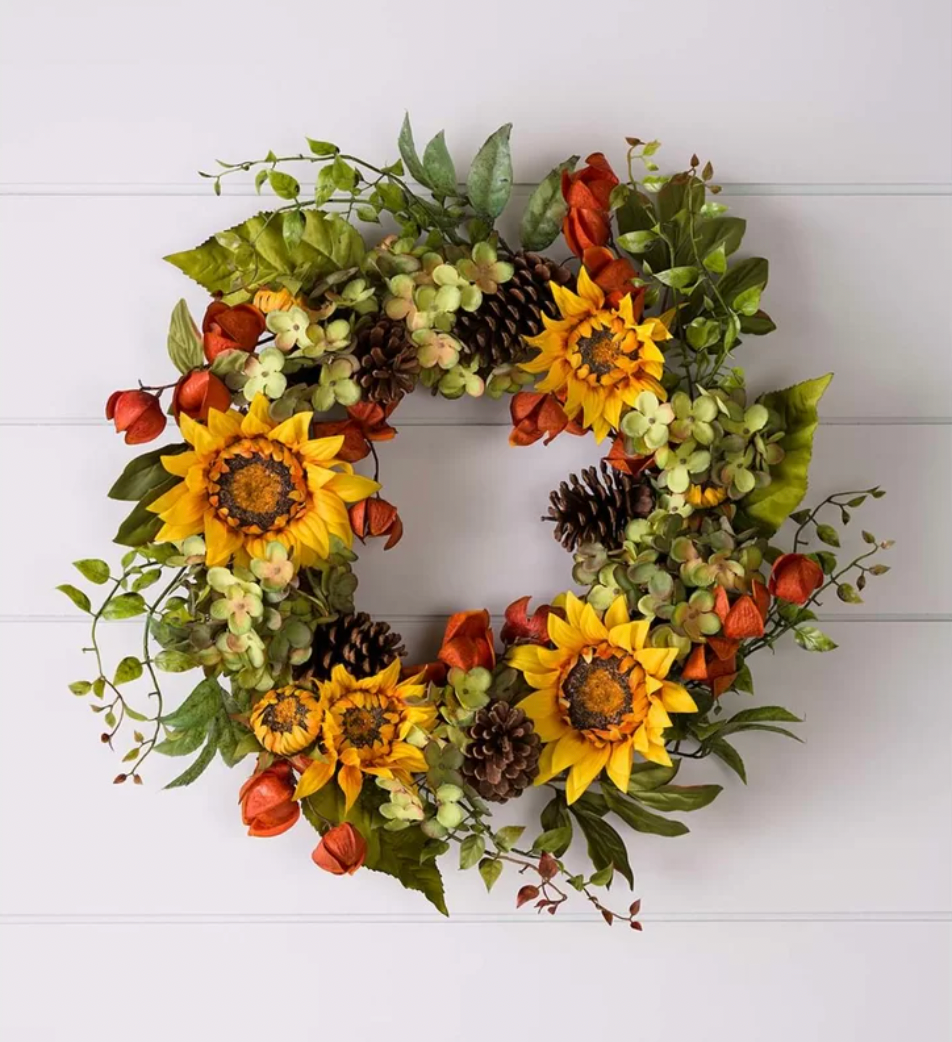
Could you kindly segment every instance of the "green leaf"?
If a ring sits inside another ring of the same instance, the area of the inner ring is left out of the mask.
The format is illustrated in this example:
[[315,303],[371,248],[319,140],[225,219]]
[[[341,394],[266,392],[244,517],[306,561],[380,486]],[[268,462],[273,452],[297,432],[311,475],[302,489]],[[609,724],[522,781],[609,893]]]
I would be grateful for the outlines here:
[[759,336],[768,334],[777,328],[775,323],[766,312],[759,310],[749,316],[745,314],[741,317],[740,326],[741,332],[752,335]]
[[355,168],[339,156],[337,156],[330,167],[332,178],[337,189],[347,193],[353,193],[358,181],[358,174]]
[[161,463],[161,457],[176,455],[192,448],[183,442],[153,450],[137,457],[130,462],[108,492],[108,497],[117,500],[138,501],[161,485],[179,480],[169,473]]
[[664,271],[654,272],[653,278],[674,289],[682,289],[696,282],[698,277],[698,269],[691,265],[671,268]]
[[294,210],[284,214],[283,229],[283,234],[285,243],[289,250],[293,250],[300,242],[303,237],[305,226],[305,219],[302,210]]
[[428,185],[426,172],[423,165],[416,152],[409,115],[406,113],[398,139],[398,149],[406,167],[413,179],[424,185]]
[[442,197],[455,195],[457,191],[457,177],[454,164],[446,145],[444,131],[440,130],[425,147],[423,158],[423,164],[427,177],[427,182],[432,189],[435,195]]
[[443,915],[448,915],[441,874],[435,862],[431,860],[421,863],[421,855],[427,839],[418,828],[410,828],[396,832],[390,832],[383,829],[373,830],[373,840],[366,864],[367,868],[394,876],[407,888],[421,892]]
[[838,547],[841,545],[839,536],[835,528],[828,524],[821,524],[817,526],[816,534],[818,538],[827,545]]
[[608,865],[604,868],[600,869],[591,876],[589,880],[589,885],[600,887],[609,885],[614,875],[614,865]]
[[720,759],[739,776],[742,781],[747,784],[746,768],[742,758],[733,745],[722,738],[716,737],[707,744],[706,748]]
[[83,696],[89,693],[92,689],[92,683],[88,681],[77,681],[69,684],[68,686],[70,691],[77,696]]
[[644,253],[651,245],[659,240],[659,236],[657,232],[651,229],[642,229],[624,233],[619,236],[617,241],[619,246],[628,252],[636,255]]
[[497,847],[504,851],[508,851],[512,849],[525,831],[525,826],[504,826],[497,831],[494,836],[494,841]]
[[564,794],[559,791],[541,811],[540,822],[544,830],[537,841],[542,841],[546,844],[537,848],[541,850],[547,850],[557,856],[564,854],[571,844],[573,833],[572,820],[566,805]]
[[109,580],[110,572],[108,564],[104,561],[99,559],[83,559],[73,562],[74,567],[89,581],[100,586]]
[[802,723],[802,719],[783,707],[779,706],[762,706],[741,711],[734,715],[727,721],[728,725],[742,723],[768,721],[779,722]]
[[161,722],[167,726],[183,729],[188,729],[205,726],[215,717],[221,705],[222,688],[216,678],[210,677],[201,681],[179,707],[161,718]]
[[63,584],[56,587],[59,591],[64,593],[79,609],[90,614],[91,608],[91,604],[88,596],[82,591],[70,584]]
[[473,161],[467,179],[467,193],[471,204],[478,213],[494,221],[502,212],[510,196],[512,185],[513,174],[509,141],[512,125],[508,122],[494,132],[481,147]]
[[151,586],[161,578],[161,569],[155,568],[142,573],[132,582],[132,590],[138,592]]
[[703,265],[707,270],[717,274],[723,274],[727,269],[727,259],[725,250],[722,244],[703,256]]
[[197,667],[198,663],[192,655],[184,652],[170,649],[159,652],[154,659],[154,663],[159,670],[172,673],[181,673]]
[[634,879],[624,842],[615,829],[596,814],[592,814],[577,802],[570,807],[586,840],[589,857],[597,871],[611,864],[628,882],[633,889]]
[[121,545],[139,547],[152,542],[164,524],[159,516],[147,509],[147,504],[172,487],[180,479],[170,476],[169,481],[160,486],[144,501],[136,505],[120,526],[114,538],[115,542]]
[[630,827],[638,832],[672,837],[687,834],[690,830],[682,822],[665,818],[654,814],[628,799],[612,786],[604,784],[602,792],[610,810],[625,822]]
[[113,682],[116,686],[133,681],[141,677],[143,671],[141,661],[134,656],[127,656],[121,660],[116,669]]
[[308,138],[306,138],[309,147],[312,153],[318,156],[323,156],[332,155],[339,151],[338,146],[326,141]]
[[797,644],[805,650],[819,653],[835,650],[838,646],[831,638],[815,627],[809,626],[798,626],[794,631],[794,637]]
[[753,287],[757,287],[761,290],[766,287],[769,276],[769,265],[767,260],[763,258],[753,257],[742,260],[731,266],[728,271],[721,279],[718,284],[718,290],[722,297],[729,302],[737,299],[740,294]]
[[460,846],[459,865],[460,869],[468,869],[474,866],[483,856],[485,852],[485,841],[481,835],[474,834],[467,837]]
[[647,762],[633,764],[629,782],[628,791],[630,795],[637,795],[643,792],[653,790],[672,781],[677,774],[681,764],[681,760],[673,760],[671,767]]
[[765,395],[758,401],[779,413],[784,436],[780,443],[785,453],[784,459],[771,469],[771,483],[765,487],[756,489],[742,500],[741,507],[747,517],[768,534],[775,532],[802,500],[807,489],[814,434],[818,424],[817,404],[832,379],[832,373],[822,377],[798,384],[784,390]]
[[528,201],[520,223],[520,240],[524,249],[534,251],[543,250],[552,244],[558,236],[568,208],[561,191],[562,172],[573,170],[579,159],[578,155],[571,157],[550,171],[535,189]]
[[540,852],[549,852],[558,857],[562,856],[569,847],[571,843],[573,833],[571,825],[558,827],[544,831],[533,841],[531,849]]
[[640,802],[654,809],[666,812],[679,811],[690,812],[707,806],[721,793],[722,786],[709,784],[692,786],[664,786],[656,790],[639,793],[635,798]]
[[300,185],[296,178],[284,172],[277,170],[268,170],[268,182],[273,192],[279,197],[286,200],[294,200],[300,194]]
[[169,357],[180,373],[185,374],[202,365],[204,360],[203,353],[202,338],[190,314],[187,304],[184,299],[180,299],[173,310],[170,322],[167,343]]
[[202,774],[212,761],[217,750],[218,738],[218,730],[214,722],[209,729],[207,740],[198,757],[184,772],[167,784],[164,788],[169,789],[190,785]]
[[199,748],[205,739],[207,727],[203,725],[195,728],[174,731],[166,739],[155,746],[155,752],[172,757],[189,755]]
[[225,302],[231,304],[249,300],[259,286],[290,279],[300,283],[308,283],[345,268],[358,266],[365,252],[363,241],[358,231],[339,215],[308,209],[305,213],[305,227],[301,240],[293,247],[288,246],[283,230],[286,214],[277,212],[261,213],[228,230],[241,244],[238,249],[228,249],[214,235],[194,249],[170,255],[164,258],[212,293],[221,293]]
[[139,593],[126,593],[113,598],[102,608],[102,618],[112,620],[130,618],[143,614],[146,610],[146,603]]
[[731,686],[733,690],[740,692],[754,694],[753,678],[749,667],[745,662],[738,671]]
[[497,859],[486,858],[481,861],[479,865],[479,872],[486,886],[487,892],[491,891],[493,887],[501,875],[503,870],[503,862]]
[[317,206],[321,206],[329,200],[335,193],[336,187],[333,168],[330,164],[321,169],[317,176],[315,188],[315,202]]

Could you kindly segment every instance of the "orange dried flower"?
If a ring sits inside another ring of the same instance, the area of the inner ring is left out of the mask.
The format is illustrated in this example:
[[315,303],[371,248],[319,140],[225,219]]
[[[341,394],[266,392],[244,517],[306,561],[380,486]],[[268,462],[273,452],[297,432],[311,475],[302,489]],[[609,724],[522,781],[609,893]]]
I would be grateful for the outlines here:
[[180,378],[173,392],[171,406],[176,421],[182,412],[192,419],[203,423],[207,420],[209,409],[213,408],[221,412],[227,412],[231,403],[231,393],[223,382],[208,370],[193,370]]
[[384,546],[384,550],[389,550],[399,542],[403,534],[403,525],[396,507],[382,498],[375,497],[360,501],[349,508],[350,523],[355,535],[362,541],[367,537],[378,537],[387,535],[388,539]]
[[569,208],[563,223],[563,234],[571,251],[581,258],[587,248],[594,246],[604,246],[610,238],[611,231],[609,207],[611,192],[620,181],[601,152],[588,155],[585,168],[572,173],[564,171],[562,175],[562,194]]
[[555,395],[536,392],[523,391],[515,394],[510,403],[510,411],[513,427],[509,437],[509,443],[514,446],[529,446],[544,437],[546,446],[563,431],[580,437],[586,433],[585,428],[576,422],[568,419],[562,404]]
[[457,613],[451,616],[446,627],[442,645],[438,654],[438,659],[450,667],[456,667],[466,671],[479,667],[492,669],[495,664],[495,656],[489,611],[483,610]]
[[525,596],[511,603],[505,611],[505,621],[500,634],[501,641],[507,646],[520,641],[541,644],[547,643],[549,638],[547,628],[549,615],[554,614],[564,619],[564,610],[550,605],[540,605],[530,618],[527,612],[531,597]]
[[348,409],[348,419],[343,421],[326,422],[315,425],[315,437],[329,437],[344,435],[344,443],[337,457],[347,462],[356,462],[369,456],[371,442],[392,440],[398,432],[386,421],[397,403],[389,403],[385,406],[370,402],[361,402]]
[[639,320],[642,314],[644,305],[645,286],[633,287],[631,280],[638,277],[638,272],[626,258],[619,258],[607,247],[594,246],[585,249],[582,259],[584,266],[595,283],[602,289],[606,296],[606,303],[615,309],[625,295],[632,295],[634,320]]
[[768,583],[769,592],[780,599],[799,605],[805,604],[816,590],[823,586],[824,576],[821,566],[808,557],[797,552],[780,556],[774,563]]
[[280,761],[271,767],[250,777],[243,785],[239,792],[243,823],[248,826],[248,835],[260,837],[272,837],[287,831],[297,822],[301,812],[299,804],[293,800],[294,787],[290,763]]
[[114,391],[107,401],[105,411],[106,418],[113,421],[117,432],[125,434],[125,442],[130,445],[141,444],[153,440],[163,432],[167,424],[167,420],[157,396],[142,390]]
[[266,327],[265,315],[252,304],[245,303],[233,306],[226,305],[220,301],[213,301],[206,310],[202,325],[204,354],[209,363],[213,362],[218,355],[230,350],[241,350],[247,352],[253,352]]
[[352,875],[364,864],[367,854],[367,844],[360,832],[348,821],[333,827],[324,835],[312,853],[312,860],[317,866],[334,875]]

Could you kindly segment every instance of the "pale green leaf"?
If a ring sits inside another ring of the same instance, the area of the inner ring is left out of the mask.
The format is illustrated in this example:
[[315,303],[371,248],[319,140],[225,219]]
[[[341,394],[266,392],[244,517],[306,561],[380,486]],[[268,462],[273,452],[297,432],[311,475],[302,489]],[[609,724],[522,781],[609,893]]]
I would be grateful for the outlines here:
[[171,316],[167,342],[168,353],[171,360],[180,373],[185,374],[202,365],[204,361],[203,354],[202,338],[192,318],[185,300],[181,298],[174,308]]
[[511,193],[513,174],[509,140],[512,127],[512,123],[507,123],[494,132],[481,147],[472,163],[467,180],[467,193],[471,204],[478,213],[492,220],[498,217],[504,209]]
[[534,251],[543,250],[552,244],[558,236],[568,209],[563,197],[561,188],[562,172],[573,170],[579,159],[579,156],[572,156],[551,171],[546,176],[534,190],[528,201],[520,223],[520,240],[524,249]]

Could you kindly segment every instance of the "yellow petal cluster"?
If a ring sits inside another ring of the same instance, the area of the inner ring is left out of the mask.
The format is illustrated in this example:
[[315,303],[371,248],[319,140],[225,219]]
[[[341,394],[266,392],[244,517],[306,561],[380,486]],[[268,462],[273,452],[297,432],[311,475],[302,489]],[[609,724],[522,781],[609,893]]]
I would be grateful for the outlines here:
[[627,790],[635,751],[654,763],[671,764],[664,742],[664,732],[671,724],[669,713],[696,713],[697,707],[685,687],[666,679],[677,654],[676,649],[647,647],[649,620],[630,620],[624,596],[616,599],[601,619],[592,607],[568,592],[564,599],[565,620],[553,614],[548,617],[548,633],[552,647],[530,644],[515,646],[508,655],[508,664],[521,671],[534,691],[518,704],[532,720],[544,746],[536,784],[541,784],[568,769],[566,800],[573,804],[604,769],[613,783],[623,792]]

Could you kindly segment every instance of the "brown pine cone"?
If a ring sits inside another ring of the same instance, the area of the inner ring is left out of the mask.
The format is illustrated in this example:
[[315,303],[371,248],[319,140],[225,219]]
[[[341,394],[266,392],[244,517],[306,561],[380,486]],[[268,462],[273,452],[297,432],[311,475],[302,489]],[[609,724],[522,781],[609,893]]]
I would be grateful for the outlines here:
[[357,330],[353,354],[359,365],[355,378],[362,389],[364,399],[383,404],[399,401],[404,395],[412,391],[421,368],[417,356],[417,352],[405,324],[380,315]]
[[531,351],[524,343],[523,338],[538,335],[543,329],[542,314],[555,318],[559,315],[549,287],[550,280],[564,286],[573,279],[569,269],[548,258],[535,253],[521,251],[511,255],[501,255],[500,259],[512,263],[515,269],[513,278],[499,286],[495,294],[484,296],[481,306],[474,312],[459,312],[453,332],[464,346],[463,359],[465,363],[478,356],[480,369],[488,371],[498,366],[524,361]]
[[407,654],[401,638],[386,621],[375,621],[365,612],[344,615],[315,629],[311,658],[302,668],[303,672],[311,671],[318,680],[327,680],[334,665],[342,665],[357,679],[373,675],[383,670],[397,658]]
[[561,482],[558,489],[550,494],[550,505],[548,515],[542,519],[555,521],[555,538],[568,550],[573,551],[580,543],[595,542],[610,550],[619,548],[624,540],[624,530],[629,520],[647,517],[654,508],[655,499],[652,487],[646,477],[633,478],[611,467],[603,459],[598,470],[594,466],[581,471],[581,481],[578,475],[571,474],[568,482]]
[[537,774],[541,743],[533,724],[524,711],[504,701],[497,701],[479,710],[467,734],[471,740],[465,754],[461,774],[483,799],[500,803],[517,796],[530,785]]

